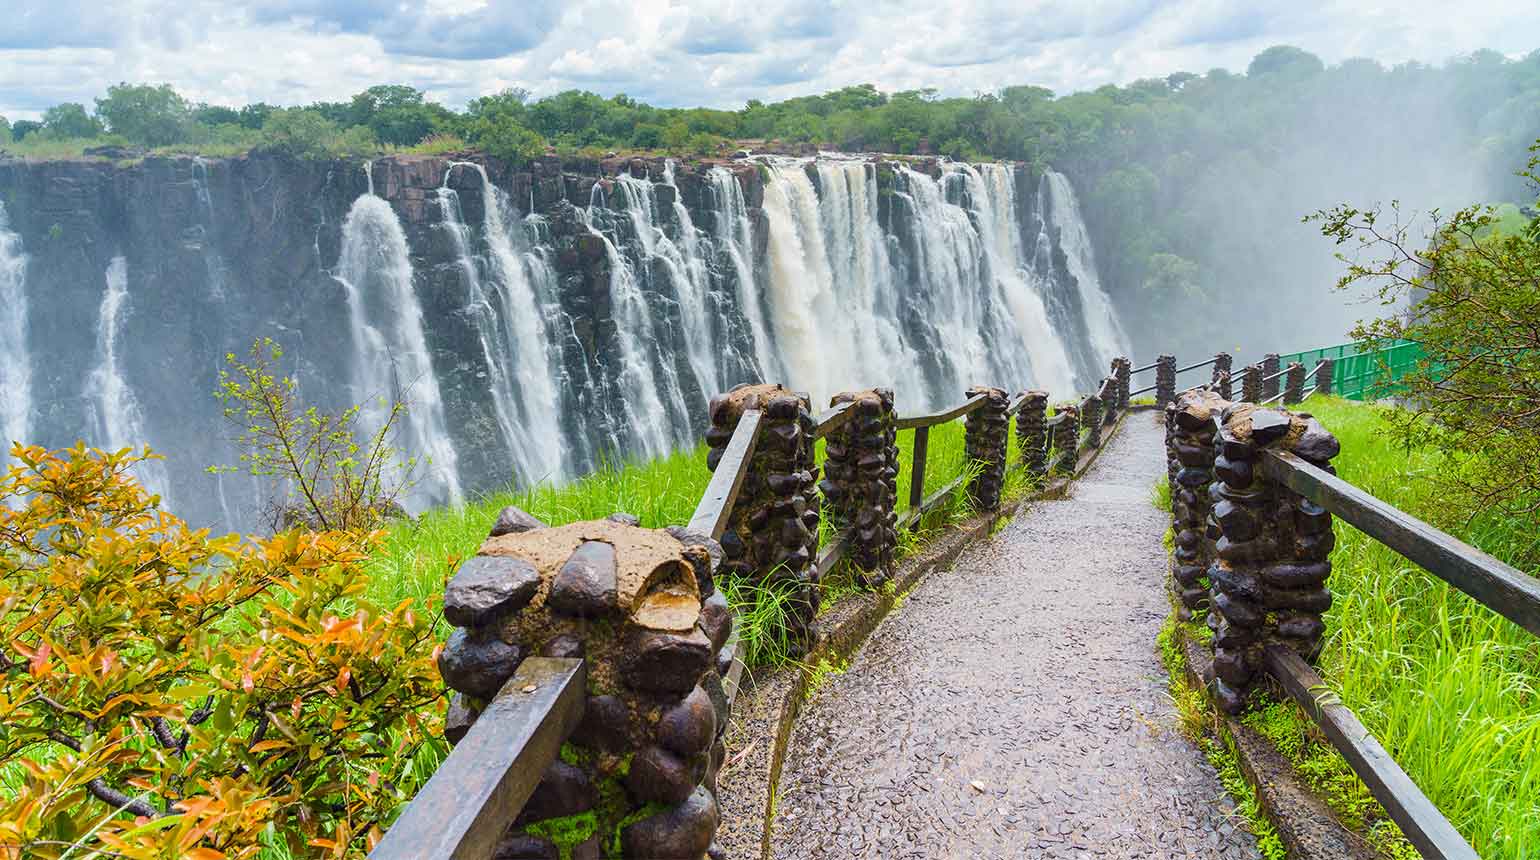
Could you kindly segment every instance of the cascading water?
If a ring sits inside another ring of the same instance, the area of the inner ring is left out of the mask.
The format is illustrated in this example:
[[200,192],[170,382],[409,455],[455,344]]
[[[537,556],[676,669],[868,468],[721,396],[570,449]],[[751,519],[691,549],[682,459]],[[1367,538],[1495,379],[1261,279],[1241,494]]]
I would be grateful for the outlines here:
[[413,273],[405,234],[391,204],[373,194],[372,168],[365,167],[371,175],[369,192],[356,199],[343,221],[341,253],[333,276],[345,289],[352,332],[354,400],[363,405],[363,423],[372,431],[384,425],[392,401],[406,402],[397,445],[407,456],[421,458],[410,501],[417,505],[460,501],[463,496],[457,465],[457,456],[446,429],[440,387],[428,350],[421,306],[412,287]]
[[[131,386],[124,376],[120,365],[118,344],[124,315],[130,311],[127,260],[121,255],[112,258],[105,274],[105,287],[97,321],[98,363],[87,378],[86,393],[94,408],[96,420],[96,445],[114,451],[126,448],[143,449],[148,443],[143,412]],[[163,461],[151,459],[137,464],[134,471],[148,490],[161,496],[162,507],[171,508],[169,478]]]
[[[553,280],[550,268],[530,252],[519,250],[527,242],[507,195],[491,182],[484,167],[468,161],[450,163],[438,193],[445,227],[451,235],[467,287],[467,311],[475,321],[483,356],[490,370],[489,388],[499,424],[515,460],[516,477],[525,484],[562,479],[567,473],[561,435],[561,421],[558,391],[560,379],[553,371],[552,346],[556,341],[534,282]],[[481,180],[483,210],[482,239],[486,246],[485,279],[471,250],[472,236],[461,215],[458,196],[448,185],[453,170],[461,167],[475,171]],[[546,292],[554,292],[554,285],[545,282]]]
[[[275,486],[203,476],[201,464],[234,461],[208,397],[210,367],[244,338],[270,333],[283,344],[308,401],[326,407],[363,403],[362,430],[377,428],[392,397],[408,401],[393,444],[419,463],[412,510],[482,492],[581,475],[610,457],[662,456],[696,440],[709,398],[741,382],[776,381],[811,392],[820,407],[835,390],[892,386],[904,413],[954,404],[972,384],[1046,388],[1057,398],[1086,393],[1126,342],[1100,285],[1072,189],[1065,177],[1015,166],[826,154],[808,158],[768,156],[691,165],[659,159],[606,164],[601,177],[545,161],[504,181],[494,166],[416,156],[370,165],[367,194],[349,190],[353,167],[316,171],[197,160],[128,181],[104,164],[91,201],[171,178],[182,193],[152,219],[122,200],[111,204],[114,218],[17,211],[36,197],[10,195],[0,221],[0,432],[43,444],[142,445],[152,437],[173,459],[140,470],[154,490],[173,492],[196,524],[251,528]],[[41,254],[59,230],[79,239],[79,255]],[[92,288],[105,266],[109,287],[100,300]]]
[[0,398],[0,444],[0,467],[8,462],[11,444],[18,441],[29,442],[30,422],[32,407],[32,368],[27,343],[28,300],[25,281],[28,259],[23,250],[20,236],[10,230],[5,205],[0,201],[0,391],[5,392]]
[[1091,244],[1079,209],[1077,196],[1067,177],[1053,170],[1046,170],[1042,180],[1050,190],[1051,200],[1047,209],[1053,228],[1057,230],[1059,244],[1064,253],[1069,270],[1076,283],[1084,322],[1089,333],[1091,348],[1095,351],[1099,366],[1105,368],[1111,357],[1128,354],[1129,344],[1108,298],[1100,285]]

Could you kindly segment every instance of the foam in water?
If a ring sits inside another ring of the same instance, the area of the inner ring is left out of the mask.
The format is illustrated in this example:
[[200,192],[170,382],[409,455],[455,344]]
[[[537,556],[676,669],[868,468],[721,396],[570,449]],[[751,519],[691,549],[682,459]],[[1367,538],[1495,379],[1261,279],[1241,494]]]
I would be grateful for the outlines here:
[[353,351],[352,380],[356,402],[363,404],[363,425],[373,431],[382,426],[394,399],[408,404],[400,423],[397,446],[408,456],[418,458],[417,481],[407,500],[414,507],[463,499],[457,465],[457,456],[446,430],[439,382],[428,351],[421,306],[412,287],[413,274],[405,234],[393,209],[386,201],[369,192],[356,199],[343,222],[341,252],[333,276],[345,289],[350,317]]
[[[105,274],[105,289],[98,316],[98,363],[87,378],[87,393],[95,410],[97,445],[113,451],[129,448],[140,449],[150,444],[145,430],[143,412],[131,386],[123,375],[118,347],[124,317],[131,310],[126,258],[120,255],[112,258]],[[134,471],[147,490],[161,496],[162,507],[171,508],[169,477],[163,461],[151,459],[137,464]]]
[[25,279],[28,259],[22,248],[21,238],[9,229],[8,217],[4,204],[0,201],[0,393],[0,433],[4,434],[0,441],[0,466],[8,462],[11,443],[29,441],[32,400],[32,367],[26,339],[28,307]]
[[1048,209],[1070,272],[1076,283],[1084,320],[1090,336],[1090,345],[1096,353],[1100,366],[1105,367],[1112,357],[1129,354],[1129,344],[1110,302],[1099,281],[1091,243],[1083,222],[1075,192],[1066,176],[1050,169],[1042,177],[1053,195]]
[[735,286],[734,297],[747,326],[754,363],[762,379],[784,378],[786,371],[774,347],[765,318],[764,298],[755,281],[754,254],[752,227],[741,185],[732,172],[717,165],[709,170],[708,177],[713,196],[714,213],[712,233],[714,247],[724,258],[732,273]]
[[[559,354],[552,355],[556,339],[548,329],[540,292],[554,293],[554,272],[537,256],[521,248],[528,243],[507,195],[491,182],[483,166],[468,162],[450,163],[438,196],[469,292],[467,309],[476,324],[482,352],[490,370],[489,386],[499,424],[515,460],[516,478],[526,485],[545,480],[558,481],[568,474],[561,438],[561,421],[559,395]],[[456,168],[472,169],[480,178],[484,213],[481,235],[486,249],[487,278],[484,282],[471,247],[471,234],[460,214],[458,197],[447,183]]]

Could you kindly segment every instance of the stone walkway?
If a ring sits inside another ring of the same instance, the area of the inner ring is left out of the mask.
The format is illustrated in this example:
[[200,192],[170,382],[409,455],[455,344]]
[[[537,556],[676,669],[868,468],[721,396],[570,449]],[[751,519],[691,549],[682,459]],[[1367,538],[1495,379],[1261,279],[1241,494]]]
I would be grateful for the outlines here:
[[1259,856],[1210,765],[1179,733],[1154,641],[1168,608],[1163,589],[1167,516],[1150,504],[1150,488],[1164,469],[1162,430],[1150,413],[1134,413],[1068,500],[1038,503],[1020,513],[994,540],[962,555],[953,570],[931,574],[869,640],[845,674],[831,677],[802,711],[788,751],[771,841],[780,860],[815,858],[1250,858]]

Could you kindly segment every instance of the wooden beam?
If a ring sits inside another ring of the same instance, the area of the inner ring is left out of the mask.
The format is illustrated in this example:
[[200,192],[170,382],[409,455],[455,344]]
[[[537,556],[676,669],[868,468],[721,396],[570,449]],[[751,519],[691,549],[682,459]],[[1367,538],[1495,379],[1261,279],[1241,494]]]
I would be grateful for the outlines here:
[[902,529],[918,521],[923,514],[928,512],[942,503],[964,485],[965,476],[959,476],[933,494],[922,501],[911,506],[900,518],[897,524],[897,528]]
[[910,508],[920,505],[924,497],[924,483],[925,479],[929,428],[922,426],[916,428],[914,432],[913,456],[911,476],[910,501]]
[[817,418],[814,433],[814,438],[823,438],[838,429],[850,420],[854,414],[854,401],[847,401],[821,413]]
[[942,412],[899,419],[897,423],[897,430],[910,429],[932,426],[950,421],[967,414],[981,406],[987,399],[986,395],[980,394],[972,397],[957,406]]
[[726,529],[732,508],[748,470],[756,445],[761,415],[759,410],[750,409],[744,412],[688,525],[689,530],[719,539]]
[[370,860],[489,860],[495,848],[582,717],[586,699],[586,668],[583,660],[527,657],[370,854]]
[[1268,671],[1321,729],[1331,743],[1342,755],[1425,860],[1480,860],[1479,856],[1348,708],[1336,702],[1320,677],[1303,659],[1286,647],[1273,644],[1265,650],[1264,661]]
[[1268,451],[1262,462],[1268,476],[1322,507],[1535,635],[1540,636],[1540,581],[1390,505],[1346,481],[1319,468],[1290,453]]

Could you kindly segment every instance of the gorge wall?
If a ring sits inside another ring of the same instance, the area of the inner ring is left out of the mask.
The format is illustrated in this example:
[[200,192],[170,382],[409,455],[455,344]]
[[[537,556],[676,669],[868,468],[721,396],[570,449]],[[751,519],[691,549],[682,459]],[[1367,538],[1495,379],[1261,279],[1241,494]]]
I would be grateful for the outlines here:
[[209,464],[238,462],[213,392],[227,353],[245,354],[256,337],[279,342],[305,402],[328,407],[363,401],[366,423],[379,421],[384,400],[398,393],[409,403],[398,443],[425,463],[409,506],[418,508],[482,491],[582,474],[604,457],[657,455],[698,438],[708,396],[743,381],[773,380],[811,391],[817,403],[843,388],[892,386],[905,413],[955,402],[971,384],[1086,392],[1127,344],[1102,288],[1073,190],[1064,176],[1017,165],[827,155],[807,158],[539,160],[522,171],[469,153],[463,158],[400,155],[363,164],[269,158],[0,161],[0,427],[6,437],[49,446],[150,444],[167,457],[141,473],[177,513],[198,524],[250,528],[271,488],[248,476],[208,474]]

